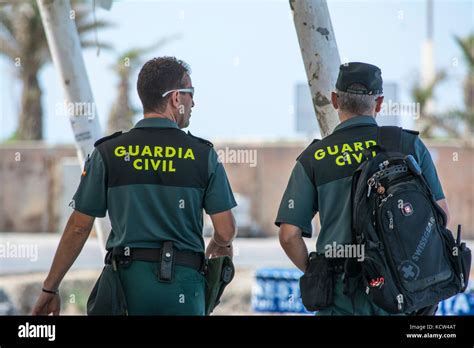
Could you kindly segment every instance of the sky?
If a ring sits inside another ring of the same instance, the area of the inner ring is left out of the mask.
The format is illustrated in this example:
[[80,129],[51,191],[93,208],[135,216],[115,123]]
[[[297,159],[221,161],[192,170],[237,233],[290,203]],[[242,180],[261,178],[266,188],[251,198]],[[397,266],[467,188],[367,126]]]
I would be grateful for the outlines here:
[[[295,131],[295,85],[307,81],[288,1],[242,0],[195,0],[179,1],[115,1],[110,12],[98,8],[97,17],[115,23],[115,28],[99,31],[99,41],[113,44],[115,51],[109,52],[102,50],[98,57],[95,49],[84,50],[84,57],[103,132],[105,128],[109,111],[116,95],[117,78],[109,67],[120,53],[131,48],[149,46],[163,37],[179,34],[180,38],[150,53],[146,59],[162,55],[172,55],[189,63],[192,70],[191,78],[196,89],[195,102],[189,129],[193,134],[212,140],[257,139],[273,140],[292,139],[306,136]],[[410,102],[409,90],[419,77],[421,59],[421,47],[426,35],[426,1],[333,1],[329,0],[328,5],[342,62],[361,61],[375,64],[381,68],[384,81],[397,83],[401,102]],[[449,80],[442,84],[436,94],[436,107],[445,110],[462,106],[462,82],[467,70],[453,35],[464,37],[474,31],[474,2],[469,0],[434,1],[434,49],[436,69],[446,69]],[[56,106],[65,99],[53,64],[47,64],[40,74],[40,83],[43,88],[44,126],[45,140],[49,143],[73,143],[73,134],[67,116],[56,114]],[[20,84],[15,78],[15,69],[10,61],[0,57],[0,142],[8,137],[16,130],[20,101]],[[132,103],[137,107],[141,106],[136,91],[137,68],[131,82]]]

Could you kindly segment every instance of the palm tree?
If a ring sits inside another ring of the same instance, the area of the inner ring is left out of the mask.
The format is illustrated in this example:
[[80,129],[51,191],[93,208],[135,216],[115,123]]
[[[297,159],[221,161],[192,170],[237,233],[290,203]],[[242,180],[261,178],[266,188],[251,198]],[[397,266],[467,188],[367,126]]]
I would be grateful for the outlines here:
[[467,130],[472,133],[474,132],[474,32],[467,37],[463,39],[455,36],[455,39],[459,46],[463,54],[464,59],[468,68],[467,76],[464,81],[463,87],[464,91],[464,97],[465,111],[458,113],[465,122],[467,127]]
[[452,118],[445,115],[428,110],[427,106],[429,101],[433,99],[435,90],[441,83],[447,79],[447,75],[445,71],[442,70],[437,72],[432,81],[427,86],[422,86],[419,83],[413,86],[411,91],[412,97],[420,107],[421,135],[425,137],[433,137],[433,129],[439,128],[445,130],[451,137],[458,137],[460,133],[456,126],[453,125]]
[[129,93],[129,89],[130,79],[133,72],[142,65],[144,56],[152,51],[161,47],[180,36],[178,35],[173,35],[160,40],[149,47],[129,49],[121,54],[119,54],[115,64],[112,66],[112,70],[118,75],[118,80],[119,80],[117,88],[118,92],[109,114],[108,121],[107,132],[112,133],[121,130],[127,130],[133,127],[133,116],[139,111],[131,105]]
[[[18,127],[13,138],[20,140],[41,140],[43,136],[42,130],[43,122],[42,101],[41,103],[42,90],[38,80],[38,75],[43,66],[51,60],[49,50],[39,10],[35,0],[16,1],[14,0],[9,3],[3,3],[0,7],[0,55],[7,57],[17,69],[17,77],[22,83],[21,108]],[[90,20],[90,8],[85,5],[81,6],[77,1],[73,1],[73,8],[75,12],[75,20],[78,31],[81,36],[81,43],[83,48],[95,46],[95,41],[83,39],[83,35],[94,30],[111,26],[111,24],[102,20],[94,21]],[[102,43],[98,46],[109,48],[107,44]]]

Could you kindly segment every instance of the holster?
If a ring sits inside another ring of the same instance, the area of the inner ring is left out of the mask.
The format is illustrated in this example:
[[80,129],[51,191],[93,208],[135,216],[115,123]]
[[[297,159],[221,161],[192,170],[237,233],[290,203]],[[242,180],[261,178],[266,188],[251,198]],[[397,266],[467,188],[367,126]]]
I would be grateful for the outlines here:
[[175,253],[173,247],[173,241],[165,241],[162,245],[161,253],[160,258],[160,264],[158,274],[160,281],[165,282],[172,282],[174,274],[174,265]]
[[207,259],[206,258],[205,275],[206,280],[205,303],[205,315],[210,315],[218,304],[226,286],[231,282],[235,274],[235,269],[231,257],[227,256],[223,256]]
[[[117,268],[116,261],[112,258],[111,263],[105,265],[101,273],[92,290],[87,302],[87,315],[128,315],[126,299],[122,286]],[[105,257],[110,257],[110,253]]]
[[332,305],[334,301],[334,293],[335,273],[330,263],[329,259],[325,258],[324,255],[318,255],[315,251],[309,254],[309,263],[306,271],[300,279],[300,288],[302,301],[307,310],[312,311],[322,310]]

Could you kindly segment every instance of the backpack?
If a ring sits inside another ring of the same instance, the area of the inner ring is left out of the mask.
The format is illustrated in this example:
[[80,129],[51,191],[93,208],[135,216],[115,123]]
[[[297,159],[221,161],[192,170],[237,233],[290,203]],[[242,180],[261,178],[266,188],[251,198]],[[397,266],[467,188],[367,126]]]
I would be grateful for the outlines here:
[[362,151],[367,159],[354,171],[352,179],[352,222],[353,244],[363,244],[365,256],[360,265],[358,274],[366,293],[375,304],[389,313],[413,313],[429,306],[436,306],[439,302],[465,290],[467,286],[471,260],[471,253],[464,243],[460,244],[460,227],[459,225],[457,242],[446,227],[446,215],[435,199],[424,177],[420,167],[412,155],[401,153],[401,127],[378,127],[377,145]]

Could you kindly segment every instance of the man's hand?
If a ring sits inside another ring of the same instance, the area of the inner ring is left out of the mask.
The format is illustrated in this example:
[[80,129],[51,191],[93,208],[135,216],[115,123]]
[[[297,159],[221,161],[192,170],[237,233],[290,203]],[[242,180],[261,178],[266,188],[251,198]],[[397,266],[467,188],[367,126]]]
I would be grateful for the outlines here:
[[52,315],[56,316],[60,314],[60,298],[59,294],[51,294],[42,291],[32,311],[31,315],[48,315],[52,313]]
[[228,256],[233,257],[233,248],[232,244],[229,246],[221,246],[217,245],[213,238],[211,239],[207,247],[205,252],[206,258],[210,258],[222,256]]

